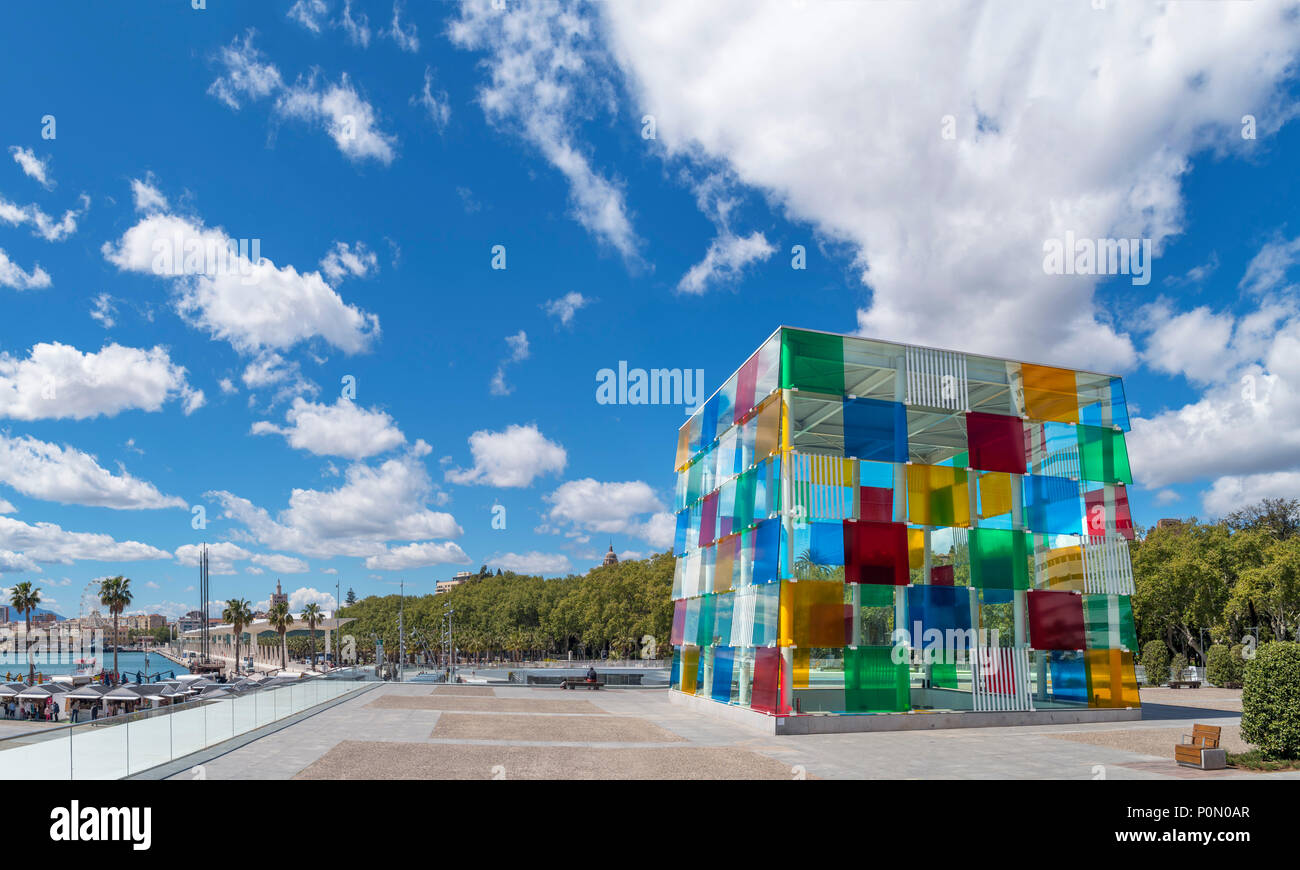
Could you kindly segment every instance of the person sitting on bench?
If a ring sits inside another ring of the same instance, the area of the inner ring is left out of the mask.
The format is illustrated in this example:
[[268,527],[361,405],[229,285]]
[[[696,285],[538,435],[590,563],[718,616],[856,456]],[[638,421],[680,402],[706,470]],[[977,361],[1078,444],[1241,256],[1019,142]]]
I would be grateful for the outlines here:
[[598,675],[593,665],[588,670],[585,678],[588,683],[593,683],[598,681]]

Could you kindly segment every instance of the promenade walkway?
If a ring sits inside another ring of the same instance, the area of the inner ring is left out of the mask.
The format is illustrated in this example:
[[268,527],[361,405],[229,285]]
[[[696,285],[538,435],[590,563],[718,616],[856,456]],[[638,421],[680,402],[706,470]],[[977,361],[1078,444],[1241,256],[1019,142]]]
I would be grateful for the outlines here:
[[238,779],[647,778],[988,778],[1119,779],[1255,777],[1300,778],[1300,773],[1258,775],[1235,771],[1200,772],[1174,766],[1171,746],[1193,721],[1223,725],[1231,746],[1240,715],[1238,702],[1206,694],[1174,697],[1170,690],[1144,690],[1145,716],[1142,722],[776,737],[671,705],[663,690],[621,690],[576,694],[545,687],[386,684],[222,756],[202,762],[205,777]]

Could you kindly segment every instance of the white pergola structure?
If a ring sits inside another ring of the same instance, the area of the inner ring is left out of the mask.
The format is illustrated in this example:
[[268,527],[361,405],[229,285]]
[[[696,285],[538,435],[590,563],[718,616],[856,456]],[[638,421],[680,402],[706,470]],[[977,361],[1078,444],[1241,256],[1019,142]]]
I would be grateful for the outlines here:
[[[272,667],[279,667],[281,652],[278,633],[269,620],[260,619],[242,627],[239,657],[252,656],[255,663]],[[235,661],[235,634],[232,626],[228,624],[210,626],[211,655]],[[317,620],[315,630],[324,634],[323,643],[317,648],[323,662],[323,654],[332,651],[336,648],[335,634],[345,625],[356,619],[331,617]],[[200,630],[191,630],[182,635],[183,649],[197,651],[200,635]],[[308,632],[308,625],[305,620],[296,615],[286,635]],[[277,643],[260,647],[256,639],[265,635],[271,635]]]

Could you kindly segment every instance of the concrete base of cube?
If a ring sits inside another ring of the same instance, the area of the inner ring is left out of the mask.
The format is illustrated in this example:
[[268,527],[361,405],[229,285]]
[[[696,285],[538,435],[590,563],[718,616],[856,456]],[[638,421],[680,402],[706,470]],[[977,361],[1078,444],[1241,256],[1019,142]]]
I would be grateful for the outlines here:
[[1091,708],[988,712],[927,712],[860,714],[811,714],[776,716],[683,693],[674,689],[669,692],[670,702],[707,716],[734,722],[766,734],[777,735],[818,734],[890,731],[1071,724],[1141,720],[1141,708]]

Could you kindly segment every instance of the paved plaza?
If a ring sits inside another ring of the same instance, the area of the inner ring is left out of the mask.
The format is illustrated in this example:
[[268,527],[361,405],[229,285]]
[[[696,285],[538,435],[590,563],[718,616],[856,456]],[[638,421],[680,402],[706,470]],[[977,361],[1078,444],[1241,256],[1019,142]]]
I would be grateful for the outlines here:
[[[432,686],[415,684],[385,684],[203,763],[203,776],[219,779],[482,779],[940,778],[1011,779],[1300,778],[1300,773],[1258,774],[1232,770],[1205,772],[1175,766],[1171,747],[1195,722],[1223,726],[1225,747],[1239,750],[1240,693],[1213,690],[1143,689],[1144,718],[1139,722],[817,735],[776,737],[672,705],[665,690],[611,689],[577,696],[554,688]],[[176,778],[193,778],[192,770],[176,774]]]

